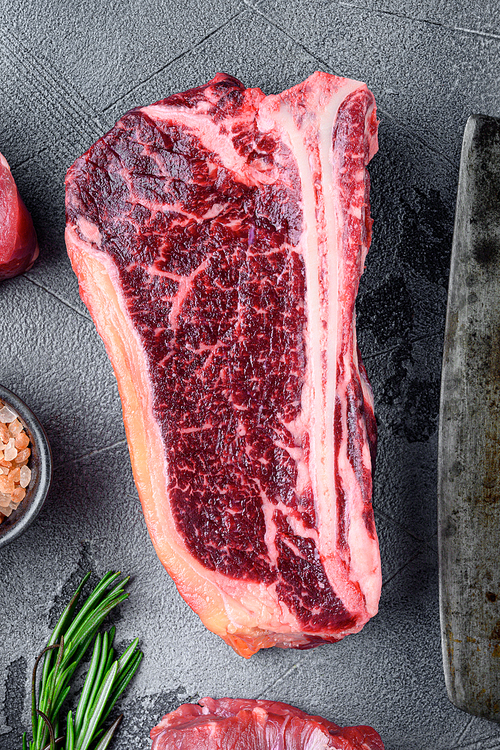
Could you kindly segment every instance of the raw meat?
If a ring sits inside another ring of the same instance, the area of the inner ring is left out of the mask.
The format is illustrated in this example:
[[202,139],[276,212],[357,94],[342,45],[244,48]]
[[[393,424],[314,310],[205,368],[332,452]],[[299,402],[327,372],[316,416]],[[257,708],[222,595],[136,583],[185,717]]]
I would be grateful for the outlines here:
[[318,716],[311,716],[286,704],[264,700],[241,700],[204,698],[199,705],[185,704],[163,717],[160,723],[151,732],[152,750],[221,750],[226,747],[235,750],[323,750],[329,749],[348,750],[385,750],[378,732],[369,727],[363,726],[342,728]]
[[5,157],[0,153],[0,280],[10,278],[29,270],[38,256],[39,250],[36,235],[31,217],[22,200]]
[[246,89],[237,79],[220,74],[203,86],[128,113],[72,166],[67,175],[67,247],[84,299],[102,336],[117,377],[134,474],[150,535],[160,558],[185,599],[209,629],[223,637],[240,655],[249,656],[263,646],[306,648],[359,631],[377,609],[381,585],[379,553],[371,503],[371,470],[376,434],[371,392],[356,344],[354,304],[371,234],[366,164],[377,149],[375,100],[364,84],[318,72],[304,82],[277,96],[266,96],[258,89]]

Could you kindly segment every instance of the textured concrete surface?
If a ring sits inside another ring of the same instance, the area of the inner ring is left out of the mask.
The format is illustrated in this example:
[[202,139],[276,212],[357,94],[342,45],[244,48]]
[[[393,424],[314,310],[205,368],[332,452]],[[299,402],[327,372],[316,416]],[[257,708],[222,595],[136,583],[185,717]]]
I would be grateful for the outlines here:
[[[146,659],[122,704],[126,718],[113,747],[147,749],[149,730],[164,712],[201,695],[276,698],[344,724],[369,723],[379,730],[389,750],[500,750],[500,727],[456,710],[446,698],[441,664],[437,596],[436,516],[436,434],[444,315],[461,136],[469,113],[500,114],[500,1],[331,0],[212,0],[45,1],[0,0],[0,149],[7,158],[35,222],[41,245],[40,259],[28,275],[0,284],[0,381],[27,401],[46,427],[54,452],[54,481],[45,509],[25,535],[0,552],[0,749],[16,750],[29,720],[28,683],[33,661],[46,639],[64,598],[88,568],[97,576],[114,567],[132,574],[131,596],[115,617],[119,644],[139,635]],[[245,662],[204,628],[182,600],[159,563],[148,538],[131,475],[115,381],[103,347],[80,299],[64,248],[64,175],[68,166],[127,109],[204,82],[221,69],[270,94],[295,84],[317,69],[365,80],[376,95],[380,116],[380,151],[371,166],[374,238],[358,302],[359,340],[375,392],[379,443],[374,499],[383,562],[384,584],[379,615],[357,636],[307,652],[268,650]]]

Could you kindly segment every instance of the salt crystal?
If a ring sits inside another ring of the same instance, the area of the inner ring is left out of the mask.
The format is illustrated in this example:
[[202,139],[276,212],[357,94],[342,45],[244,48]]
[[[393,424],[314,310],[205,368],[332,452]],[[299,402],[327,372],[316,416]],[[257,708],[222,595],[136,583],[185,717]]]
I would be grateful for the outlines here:
[[19,452],[15,459],[16,464],[21,464],[27,462],[28,459],[31,454],[31,450],[29,448],[25,448]]
[[19,450],[21,450],[25,448],[29,445],[30,440],[26,432],[22,431],[16,436],[15,441],[15,447]]
[[9,479],[11,479],[15,483],[19,483],[20,481],[21,472],[21,468],[17,467],[15,467],[8,472]]
[[22,426],[21,422],[17,418],[9,424],[8,429],[10,435],[15,436],[23,429]]
[[5,449],[4,454],[4,459],[7,461],[13,461],[18,455],[18,451],[16,447],[15,447],[13,443],[11,447],[9,444],[8,448]]
[[6,423],[10,423],[16,419],[17,415],[11,408],[5,405],[0,409],[0,422]]
[[0,508],[2,508],[6,507],[10,504],[12,497],[10,493],[9,494],[1,493],[0,491]]
[[2,509],[1,511],[4,516],[8,517],[10,516],[12,512],[12,508],[9,507],[11,506],[5,506],[7,507],[2,507]]
[[26,490],[21,487],[16,487],[16,488],[12,494],[12,498],[11,502],[16,502],[14,503],[19,504],[24,498],[26,494]]
[[22,466],[20,470],[20,486],[25,489],[28,485],[30,481],[31,477],[31,471],[28,466]]
[[7,494],[11,494],[14,489],[14,482],[4,475],[0,475],[0,492]]

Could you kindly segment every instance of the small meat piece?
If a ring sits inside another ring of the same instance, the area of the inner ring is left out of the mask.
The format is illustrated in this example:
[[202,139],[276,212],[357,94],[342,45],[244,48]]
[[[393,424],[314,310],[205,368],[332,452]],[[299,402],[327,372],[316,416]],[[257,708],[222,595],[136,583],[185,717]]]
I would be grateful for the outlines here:
[[14,277],[30,269],[38,256],[39,252],[37,238],[31,217],[20,195],[6,159],[0,153],[0,280]]
[[206,625],[245,657],[269,646],[307,648],[358,632],[377,611],[381,584],[379,551],[371,501],[371,473],[376,433],[372,394],[356,343],[354,304],[371,234],[367,164],[377,148],[375,101],[365,84],[318,72],[299,85],[273,97],[220,73],[206,85],[130,112],[70,168],[67,175],[67,247],[83,296],[106,346],[118,381],[135,479],[153,544],[184,598]]
[[151,750],[219,750],[226,748],[233,750],[312,750],[385,750],[379,734],[369,726],[347,727],[343,728],[318,716],[311,716],[287,704],[263,700],[242,700],[205,698],[200,701],[199,705],[185,704],[163,717],[161,721],[151,732],[152,745]]

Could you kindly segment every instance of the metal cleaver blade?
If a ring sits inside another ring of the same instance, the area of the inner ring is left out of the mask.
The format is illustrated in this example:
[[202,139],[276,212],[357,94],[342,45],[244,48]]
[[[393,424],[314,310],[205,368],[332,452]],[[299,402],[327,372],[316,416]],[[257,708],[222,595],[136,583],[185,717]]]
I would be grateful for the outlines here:
[[445,677],[449,698],[458,708],[500,723],[500,119],[478,115],[470,117],[465,128],[462,151],[451,263],[441,390],[438,461],[438,518],[441,634]]

